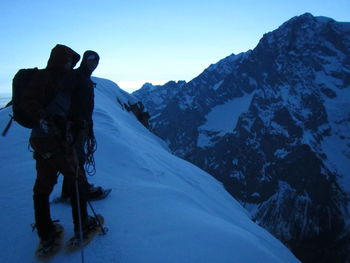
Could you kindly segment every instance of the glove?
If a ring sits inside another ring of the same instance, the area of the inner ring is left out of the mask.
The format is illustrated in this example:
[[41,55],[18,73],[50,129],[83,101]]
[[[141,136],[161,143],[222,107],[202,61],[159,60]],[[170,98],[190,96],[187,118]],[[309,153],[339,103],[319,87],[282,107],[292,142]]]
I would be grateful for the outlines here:
[[41,130],[45,133],[49,135],[54,135],[60,133],[63,135],[65,135],[66,129],[66,120],[62,117],[58,115],[51,115],[45,118],[41,118],[39,122],[39,126]]
[[39,124],[40,129],[46,133],[47,134],[49,134],[50,129],[50,125],[48,121],[44,119],[40,119]]

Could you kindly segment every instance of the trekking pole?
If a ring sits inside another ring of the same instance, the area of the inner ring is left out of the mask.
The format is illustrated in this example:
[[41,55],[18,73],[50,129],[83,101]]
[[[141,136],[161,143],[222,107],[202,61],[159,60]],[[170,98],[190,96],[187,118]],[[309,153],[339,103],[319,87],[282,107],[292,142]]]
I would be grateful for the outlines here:
[[9,116],[11,117],[10,120],[6,126],[2,133],[2,136],[6,136],[7,133],[11,125],[13,120],[13,116],[11,115]]
[[97,214],[96,214],[94,209],[90,201],[87,201],[87,202],[89,205],[91,209],[98,224],[98,225],[101,229],[103,235],[105,235],[107,233],[107,229],[104,227],[103,226],[97,216]]
[[[79,236],[80,242],[83,242],[83,237],[82,222],[80,206],[80,198],[79,194],[78,179],[79,166],[77,164],[76,169],[76,173],[75,184],[77,199],[78,218],[79,222]],[[81,255],[82,263],[84,263],[84,249],[82,245],[81,247]]]

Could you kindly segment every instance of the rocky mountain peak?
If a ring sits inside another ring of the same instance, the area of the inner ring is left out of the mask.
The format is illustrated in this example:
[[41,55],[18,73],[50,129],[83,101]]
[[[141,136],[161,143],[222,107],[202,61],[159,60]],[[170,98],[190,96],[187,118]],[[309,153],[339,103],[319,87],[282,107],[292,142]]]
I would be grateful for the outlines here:
[[[291,19],[275,30],[264,35],[255,49],[237,55],[233,54],[208,67],[204,72],[175,91],[177,96],[170,94],[166,86],[159,87],[151,96],[140,98],[147,106],[152,116],[152,124],[156,133],[166,141],[175,154],[201,167],[223,183],[228,191],[248,209],[255,220],[288,245],[303,262],[330,262],[337,258],[346,258],[350,253],[348,246],[350,241],[349,214],[350,178],[347,173],[350,168],[350,137],[348,133],[350,125],[350,107],[348,101],[350,94],[350,36],[349,23],[337,22],[329,18],[319,17],[307,13]],[[331,251],[335,243],[337,248]]]

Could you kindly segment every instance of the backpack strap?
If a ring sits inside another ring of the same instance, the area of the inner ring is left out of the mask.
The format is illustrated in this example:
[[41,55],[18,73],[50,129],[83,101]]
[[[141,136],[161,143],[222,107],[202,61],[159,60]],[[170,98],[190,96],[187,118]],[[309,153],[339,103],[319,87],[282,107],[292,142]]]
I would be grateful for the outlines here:
[[13,119],[14,119],[12,115],[8,115],[11,117],[8,123],[2,133],[2,136],[6,136],[7,133],[12,123]]

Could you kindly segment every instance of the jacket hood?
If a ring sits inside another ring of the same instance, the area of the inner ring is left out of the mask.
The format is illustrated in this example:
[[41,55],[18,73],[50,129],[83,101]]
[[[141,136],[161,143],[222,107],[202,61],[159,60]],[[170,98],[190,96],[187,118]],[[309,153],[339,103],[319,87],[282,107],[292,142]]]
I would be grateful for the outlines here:
[[93,74],[91,73],[93,72],[89,70],[87,66],[87,62],[88,58],[93,56],[98,63],[100,58],[97,52],[90,50],[88,50],[84,52],[82,62],[81,60],[80,69],[82,70],[89,75]]
[[72,60],[72,69],[76,65],[80,58],[80,55],[70,48],[64,45],[58,44],[51,50],[51,52],[50,57],[48,61],[47,68],[53,68],[64,69],[65,66],[69,59],[70,57]]

